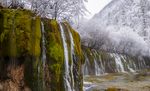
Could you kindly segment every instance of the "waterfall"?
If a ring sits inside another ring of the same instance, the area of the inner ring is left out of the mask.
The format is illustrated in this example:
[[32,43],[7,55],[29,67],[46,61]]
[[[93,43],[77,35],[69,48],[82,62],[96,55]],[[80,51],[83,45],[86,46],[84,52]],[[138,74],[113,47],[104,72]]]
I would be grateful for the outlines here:
[[123,60],[126,65],[128,70],[130,71],[128,72],[135,72],[135,70],[131,67],[129,63],[127,63],[126,57],[121,55],[122,60]]
[[67,46],[65,34],[62,24],[58,24],[60,25],[61,35],[63,43],[64,50],[64,54],[65,68],[65,75],[64,79],[65,87],[66,91],[72,91],[71,84],[70,85],[71,81],[70,83],[71,79],[69,73],[70,73],[69,70],[69,61],[68,48]]
[[112,53],[114,54],[112,54],[115,59],[116,64],[116,68],[118,72],[125,72],[124,66],[122,61],[120,57],[120,55],[116,54]]
[[[41,59],[43,64],[43,89],[45,86],[45,80],[44,82],[45,78],[45,72],[46,58],[46,49],[45,45],[46,47],[45,42],[45,34],[44,36],[45,32],[44,26],[43,22],[41,22],[41,26],[42,38],[42,55]],[[40,67],[38,65],[38,70],[40,73]],[[39,73],[38,72],[38,74],[39,74]]]
[[42,32],[42,57],[43,67],[45,67],[46,57],[46,53],[45,40],[45,34],[44,36],[45,32],[44,26],[43,22],[41,22],[42,30],[41,28]]
[[[102,62],[101,59],[99,58],[99,55],[98,55],[97,51],[94,50],[94,53],[93,54],[94,54],[95,74],[97,76],[103,74],[103,71],[102,70],[104,69],[102,67],[104,67],[101,65],[102,63],[101,63]],[[98,63],[98,62],[100,62]],[[100,63],[100,64],[99,64]],[[101,66],[101,67],[100,67]]]
[[101,73],[102,74],[106,73],[105,72],[105,69],[101,58],[99,54],[98,58],[99,56],[100,61]]
[[101,70],[96,60],[94,60],[95,66],[95,75],[97,76],[101,74]]
[[86,54],[84,54],[85,58],[85,64],[83,66],[83,74],[85,75],[89,75],[89,71],[88,67],[89,63],[90,65],[89,60]]
[[74,49],[74,42],[73,37],[71,32],[69,30],[69,34],[71,43],[71,61],[72,59],[71,66],[71,70],[70,68],[71,72],[71,76],[72,82],[72,87],[73,91],[75,91],[74,88],[74,80],[73,67],[73,61]]
[[85,58],[85,64],[83,66],[83,74],[86,75],[94,75],[98,76],[104,74],[105,72],[105,67],[100,55],[99,54],[98,52],[94,50],[94,52],[90,54],[93,58],[93,64],[90,63],[92,62],[86,53],[84,54]]
[[44,32],[45,34],[44,26],[43,22],[41,22],[42,30],[42,57],[43,67],[45,67],[46,56],[46,52],[45,41],[45,37]]
[[127,72],[125,73],[130,72],[136,72],[144,69],[148,69],[148,67],[149,67],[147,63],[149,62],[146,62],[150,60],[146,60],[142,57],[137,57],[139,58],[133,57],[132,57],[125,55],[115,53],[111,53],[101,52],[100,53],[95,50],[85,50],[84,53],[85,58],[85,62],[83,66],[83,74],[86,75],[93,75],[97,76],[109,73],[117,73],[124,72],[122,73]]

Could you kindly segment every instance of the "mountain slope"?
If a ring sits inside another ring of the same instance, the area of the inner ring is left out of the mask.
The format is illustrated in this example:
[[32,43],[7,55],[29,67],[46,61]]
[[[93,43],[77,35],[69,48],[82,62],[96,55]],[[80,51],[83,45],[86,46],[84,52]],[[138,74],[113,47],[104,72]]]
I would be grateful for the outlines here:
[[118,30],[122,27],[128,27],[132,29],[133,31],[137,32],[140,36],[144,37],[145,40],[149,40],[150,38],[149,39],[150,22],[150,1],[148,0],[114,0],[108,4],[105,8],[93,17],[94,21],[95,19],[99,25],[107,27],[112,26],[116,28]]
[[150,47],[149,49],[150,43],[150,0],[112,0],[103,10],[98,13],[91,19],[85,24],[84,24],[83,28],[80,29],[80,32],[82,39],[83,46],[84,45],[94,49],[107,51],[108,52],[114,52],[131,55],[141,55],[150,56]]

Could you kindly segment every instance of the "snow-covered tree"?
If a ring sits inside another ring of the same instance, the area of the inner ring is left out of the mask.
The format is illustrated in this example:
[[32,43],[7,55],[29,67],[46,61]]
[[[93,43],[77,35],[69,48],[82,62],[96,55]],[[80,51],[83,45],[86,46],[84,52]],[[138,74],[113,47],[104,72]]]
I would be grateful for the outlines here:
[[38,15],[44,17],[46,17],[59,20],[65,19],[66,20],[70,20],[72,17],[77,16],[75,17],[79,16],[84,15],[87,11],[85,7],[84,2],[87,0],[0,0],[0,2],[4,7],[17,8],[23,8],[25,5],[27,9],[31,9],[32,10]]
[[16,8],[24,8],[24,5],[23,0],[0,0],[0,2],[3,7]]
[[[100,35],[98,38],[99,32],[103,33],[107,31],[108,31],[109,34],[103,38],[106,40],[105,41],[102,47],[97,48],[105,51],[114,52],[133,55],[149,55],[150,57],[150,51],[149,53],[150,47],[149,48],[150,44],[150,0],[112,0],[106,7],[97,14],[86,24],[85,25],[86,29],[78,29],[80,30],[84,30],[81,32],[82,42],[86,38],[87,43],[94,41],[101,40],[101,39]],[[91,36],[89,35],[90,31],[93,31],[94,36]],[[86,33],[82,33],[83,31]]]
[[33,11],[34,11],[39,15],[43,16],[44,17],[49,17],[53,19],[64,19],[68,20],[72,17],[81,15],[85,14],[86,10],[85,6],[84,5],[84,1],[82,0],[32,0],[31,3],[32,7],[31,5]]
[[128,26],[123,26],[119,28],[118,27],[114,25],[115,26],[108,26],[107,29],[104,25],[103,28],[99,25],[97,21],[95,21],[96,19],[93,20],[88,21],[90,22],[85,23],[84,27],[79,31],[81,35],[82,41],[82,45],[87,46],[92,49],[94,49],[102,51],[113,52],[123,54],[137,56],[142,55],[146,56],[148,55],[149,57],[149,46],[147,42],[146,42],[142,36],[141,36],[130,27]]

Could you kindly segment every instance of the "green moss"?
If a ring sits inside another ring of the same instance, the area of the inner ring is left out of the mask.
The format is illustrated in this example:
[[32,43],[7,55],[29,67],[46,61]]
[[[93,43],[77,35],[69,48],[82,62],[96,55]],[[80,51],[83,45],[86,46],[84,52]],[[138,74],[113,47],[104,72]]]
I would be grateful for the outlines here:
[[46,40],[46,47],[47,51],[46,52],[48,64],[49,67],[48,67],[51,73],[50,72],[51,76],[51,80],[52,79],[50,83],[52,87],[51,86],[51,90],[58,91],[63,91],[64,87],[62,87],[63,82],[64,81],[60,79],[63,79],[64,65],[64,53],[61,37],[60,31],[58,23],[54,20],[51,20],[45,19],[44,22]]
[[9,49],[10,57],[14,57],[12,58],[16,57],[17,53],[17,52],[16,48],[17,50],[16,45],[16,36],[12,33],[11,32],[10,39],[9,44],[10,42]]
[[84,61],[83,50],[82,52],[81,43],[80,36],[70,25],[66,22],[64,22],[69,31],[71,32],[74,40],[74,44],[75,54],[79,56],[81,61],[83,62],[81,63],[85,63],[82,61]]
[[[3,22],[4,24],[3,20],[4,22],[4,17],[2,13],[0,13],[0,43],[1,45],[2,43],[3,42],[5,33],[1,33],[3,32],[3,24],[4,26]],[[0,44],[0,56],[1,54],[2,56],[2,50],[1,52],[2,49]]]
[[[40,46],[41,38],[41,29],[40,25],[41,21],[40,18],[35,16],[31,11],[18,9],[17,10],[13,9],[1,9],[0,12],[0,57],[8,58],[8,59],[14,58],[16,62],[14,63],[23,63],[25,66],[25,81],[27,85],[33,89],[33,91],[37,91],[39,86],[37,84],[41,82],[37,82],[38,80],[42,82],[42,65],[40,60],[41,50]],[[40,67],[41,68],[39,73],[38,72],[38,67]],[[37,88],[36,90],[33,88]],[[39,74],[39,78],[38,75],[38,73]],[[9,61],[11,60],[7,60]]]
[[[83,84],[82,81],[83,77],[82,76],[82,70],[81,72],[82,67],[81,69],[83,62],[84,64],[84,58],[83,53],[81,47],[81,43],[79,34],[73,29],[72,28],[67,22],[64,22],[63,24],[66,30],[67,30],[69,31],[65,32],[66,36],[68,40],[67,40],[69,52],[70,52],[71,49],[70,48],[71,46],[69,33],[70,31],[73,37],[74,45],[74,57],[77,59],[71,60],[70,59],[70,63],[74,61],[75,62],[77,63],[73,65],[75,66],[76,67],[76,71],[78,71],[78,72],[74,74],[78,77],[76,78],[75,79],[75,86],[77,90],[82,91]],[[69,59],[71,56],[72,55],[69,55]]]
[[[61,61],[62,64],[64,58],[63,49],[63,48],[61,40],[61,36],[59,31],[59,27],[56,21],[52,20],[48,20],[50,21],[45,21],[45,23],[44,23],[46,34],[45,32],[46,38],[46,43],[47,53],[48,57],[49,57],[55,60],[56,62]],[[49,26],[51,27],[46,27]]]
[[[32,20],[32,24],[31,27],[33,31],[32,32],[32,41],[31,45],[32,43],[32,48],[33,50],[29,52],[32,53],[33,56],[40,56],[41,50],[40,46],[41,38],[41,21],[39,17],[38,17],[34,20]],[[35,27],[33,27],[34,24]]]
[[51,43],[51,44],[48,50],[49,51],[48,54],[53,60],[54,58],[56,62],[62,61],[64,57],[63,56],[63,51],[61,45],[57,43]]
[[25,74],[24,75],[25,79],[24,77],[26,85],[30,87],[32,90],[33,91],[42,91],[43,89],[43,79],[44,81],[43,76],[43,68],[42,61],[39,60],[39,58],[31,57],[26,57],[25,60],[25,64],[24,62],[25,66]]
[[[42,91],[42,86],[44,72],[43,74],[43,67],[41,59],[40,60],[41,54],[41,18],[37,17],[31,12],[27,10],[23,10],[19,9],[15,10],[16,9],[0,9],[0,57],[16,58],[17,60],[15,61],[22,61],[22,62],[25,66],[25,81],[28,86],[34,91],[38,91],[36,90]],[[46,62],[48,70],[46,74],[50,74],[50,80],[48,81],[46,80],[52,91],[64,91],[64,78],[63,80],[64,74],[64,52],[62,40],[59,25],[56,20],[43,19],[45,29],[46,49]],[[68,31],[71,31],[72,35],[73,35],[75,47],[74,45],[75,52],[75,55],[77,59],[77,64],[75,64],[77,70],[79,74],[77,80],[74,81],[80,85],[76,86],[82,90],[83,84],[82,82],[80,83],[77,81],[82,81],[81,66],[82,66],[83,60],[83,53],[81,49],[81,43],[79,34],[75,31],[74,31],[68,23],[67,26],[64,26],[65,30],[69,30],[64,32],[66,33],[68,47],[69,57],[70,62],[69,63],[73,62],[70,51],[71,50],[70,45],[71,47],[70,39]]]
[[[32,22],[33,18],[32,20],[33,15],[30,11],[24,10],[3,9],[1,10],[0,11],[0,15],[2,19],[1,20],[3,23],[3,27],[1,29],[0,37],[0,41],[3,47],[3,53],[2,51],[3,56],[12,56],[19,57],[21,55],[28,55],[39,56],[40,54],[40,40],[41,36],[40,29],[40,20],[39,18],[35,18],[34,22]],[[35,42],[32,41],[33,37],[34,35]],[[33,30],[32,27],[35,27],[34,31],[31,30]],[[8,41],[8,43],[5,42]],[[34,45],[32,44],[33,42],[34,44]],[[35,51],[32,50],[35,49]]]
[[56,80],[55,80],[57,84],[60,80],[60,77],[61,73],[60,75],[62,68],[61,70],[61,65],[59,64],[54,64],[50,66],[50,69],[54,72],[51,72],[57,74],[55,76]]

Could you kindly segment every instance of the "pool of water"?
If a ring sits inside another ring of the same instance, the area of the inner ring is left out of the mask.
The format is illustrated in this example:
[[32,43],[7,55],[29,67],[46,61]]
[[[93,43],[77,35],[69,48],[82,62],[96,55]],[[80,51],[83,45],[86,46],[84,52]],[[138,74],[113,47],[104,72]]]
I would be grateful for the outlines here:
[[100,76],[84,76],[84,91],[150,91],[150,71],[142,71],[144,72],[132,73],[121,73],[107,74]]

